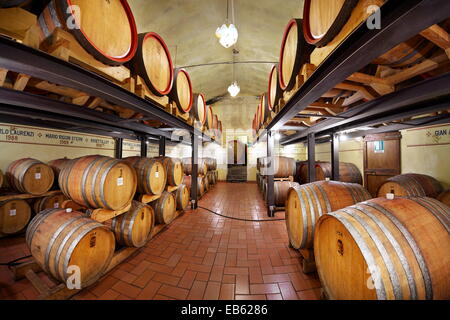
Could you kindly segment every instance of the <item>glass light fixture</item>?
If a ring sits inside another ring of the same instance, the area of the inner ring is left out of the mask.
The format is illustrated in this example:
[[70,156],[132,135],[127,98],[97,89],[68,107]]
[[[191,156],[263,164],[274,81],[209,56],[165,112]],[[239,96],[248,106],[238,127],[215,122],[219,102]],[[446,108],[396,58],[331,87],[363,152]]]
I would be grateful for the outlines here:
[[274,136],[275,140],[280,140],[281,139],[281,135],[278,133],[277,132]]
[[239,93],[240,92],[240,88],[235,80],[228,88],[228,91],[232,97],[236,97]]
[[238,31],[234,24],[231,23],[230,25],[223,24],[221,27],[217,28],[216,32],[216,36],[219,40],[220,43],[223,47],[228,48],[232,46],[237,42],[238,38]]

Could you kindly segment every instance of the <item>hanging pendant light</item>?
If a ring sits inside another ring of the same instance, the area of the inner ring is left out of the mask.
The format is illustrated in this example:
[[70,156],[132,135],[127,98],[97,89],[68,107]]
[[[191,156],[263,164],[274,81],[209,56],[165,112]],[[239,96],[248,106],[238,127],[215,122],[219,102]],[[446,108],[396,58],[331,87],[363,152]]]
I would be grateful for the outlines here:
[[228,8],[229,0],[227,0],[227,18],[224,24],[216,29],[216,33],[215,34],[218,39],[219,39],[219,43],[226,48],[230,48],[232,46],[237,43],[238,37],[238,31],[234,23],[234,0],[231,0],[232,21],[229,25],[228,22]]
[[228,88],[228,91],[232,97],[236,97],[239,93],[240,92],[240,88],[235,80]]

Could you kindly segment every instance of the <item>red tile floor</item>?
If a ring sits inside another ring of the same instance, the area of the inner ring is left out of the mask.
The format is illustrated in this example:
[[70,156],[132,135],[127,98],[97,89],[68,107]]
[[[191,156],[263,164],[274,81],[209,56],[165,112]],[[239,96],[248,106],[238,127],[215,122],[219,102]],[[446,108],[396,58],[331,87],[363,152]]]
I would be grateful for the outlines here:
[[[299,254],[288,247],[288,238],[284,221],[256,222],[248,222],[229,219],[215,215],[203,209],[189,211],[175,220],[172,224],[126,261],[114,269],[99,282],[76,295],[73,299],[208,299],[234,299],[238,300],[253,299],[320,299],[320,283],[316,274],[306,275],[302,273]],[[200,200],[200,206],[230,216],[249,219],[268,219],[264,202],[254,183],[220,183]],[[36,299],[37,292],[26,279],[14,283],[11,272],[4,266],[0,266],[0,299]],[[22,238],[0,239],[0,262],[5,262],[29,254]],[[283,218],[284,212],[279,212],[276,218]],[[43,273],[39,275],[48,281]]]

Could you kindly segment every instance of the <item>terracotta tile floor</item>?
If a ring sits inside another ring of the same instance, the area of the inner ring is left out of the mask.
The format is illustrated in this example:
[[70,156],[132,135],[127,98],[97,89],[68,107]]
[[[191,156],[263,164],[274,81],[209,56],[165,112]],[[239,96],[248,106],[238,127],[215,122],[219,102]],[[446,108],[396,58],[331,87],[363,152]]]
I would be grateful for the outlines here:
[[[251,299],[318,299],[320,294],[320,283],[316,274],[306,275],[301,272],[300,258],[297,252],[288,248],[288,239],[284,221],[256,222],[247,222],[223,218],[201,209],[186,212],[133,256],[114,269],[98,283],[80,292],[73,299],[232,299],[240,300]],[[249,219],[268,219],[264,202],[254,183],[220,183],[200,200],[200,205],[225,215]],[[14,283],[11,272],[4,266],[0,266],[0,299],[36,299],[37,292],[26,279]],[[29,254],[22,238],[0,239],[0,261],[5,262]],[[284,212],[277,213],[277,218],[283,218]],[[41,277],[47,281],[44,274],[40,273]]]

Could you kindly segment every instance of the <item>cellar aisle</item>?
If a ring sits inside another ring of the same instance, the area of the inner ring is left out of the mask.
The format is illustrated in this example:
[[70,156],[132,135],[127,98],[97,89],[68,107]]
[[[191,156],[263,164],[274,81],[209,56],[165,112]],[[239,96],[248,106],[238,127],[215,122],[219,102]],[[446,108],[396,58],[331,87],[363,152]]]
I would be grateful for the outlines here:
[[[318,299],[320,294],[320,283],[316,274],[306,275],[301,272],[300,258],[296,251],[288,248],[288,239],[284,221],[258,222],[247,222],[220,217],[202,209],[189,211],[177,219],[163,232],[158,235],[132,257],[117,267],[98,283],[82,291],[73,299],[275,299]],[[255,183],[219,183],[199,201],[199,205],[223,214],[244,219],[267,219],[265,205]],[[4,285],[11,282],[11,274],[2,267],[0,274],[1,292],[2,298],[19,299],[31,299],[36,297],[36,292],[25,279],[9,287]],[[277,213],[277,218],[282,218],[284,213]],[[16,255],[21,257],[22,252]]]

